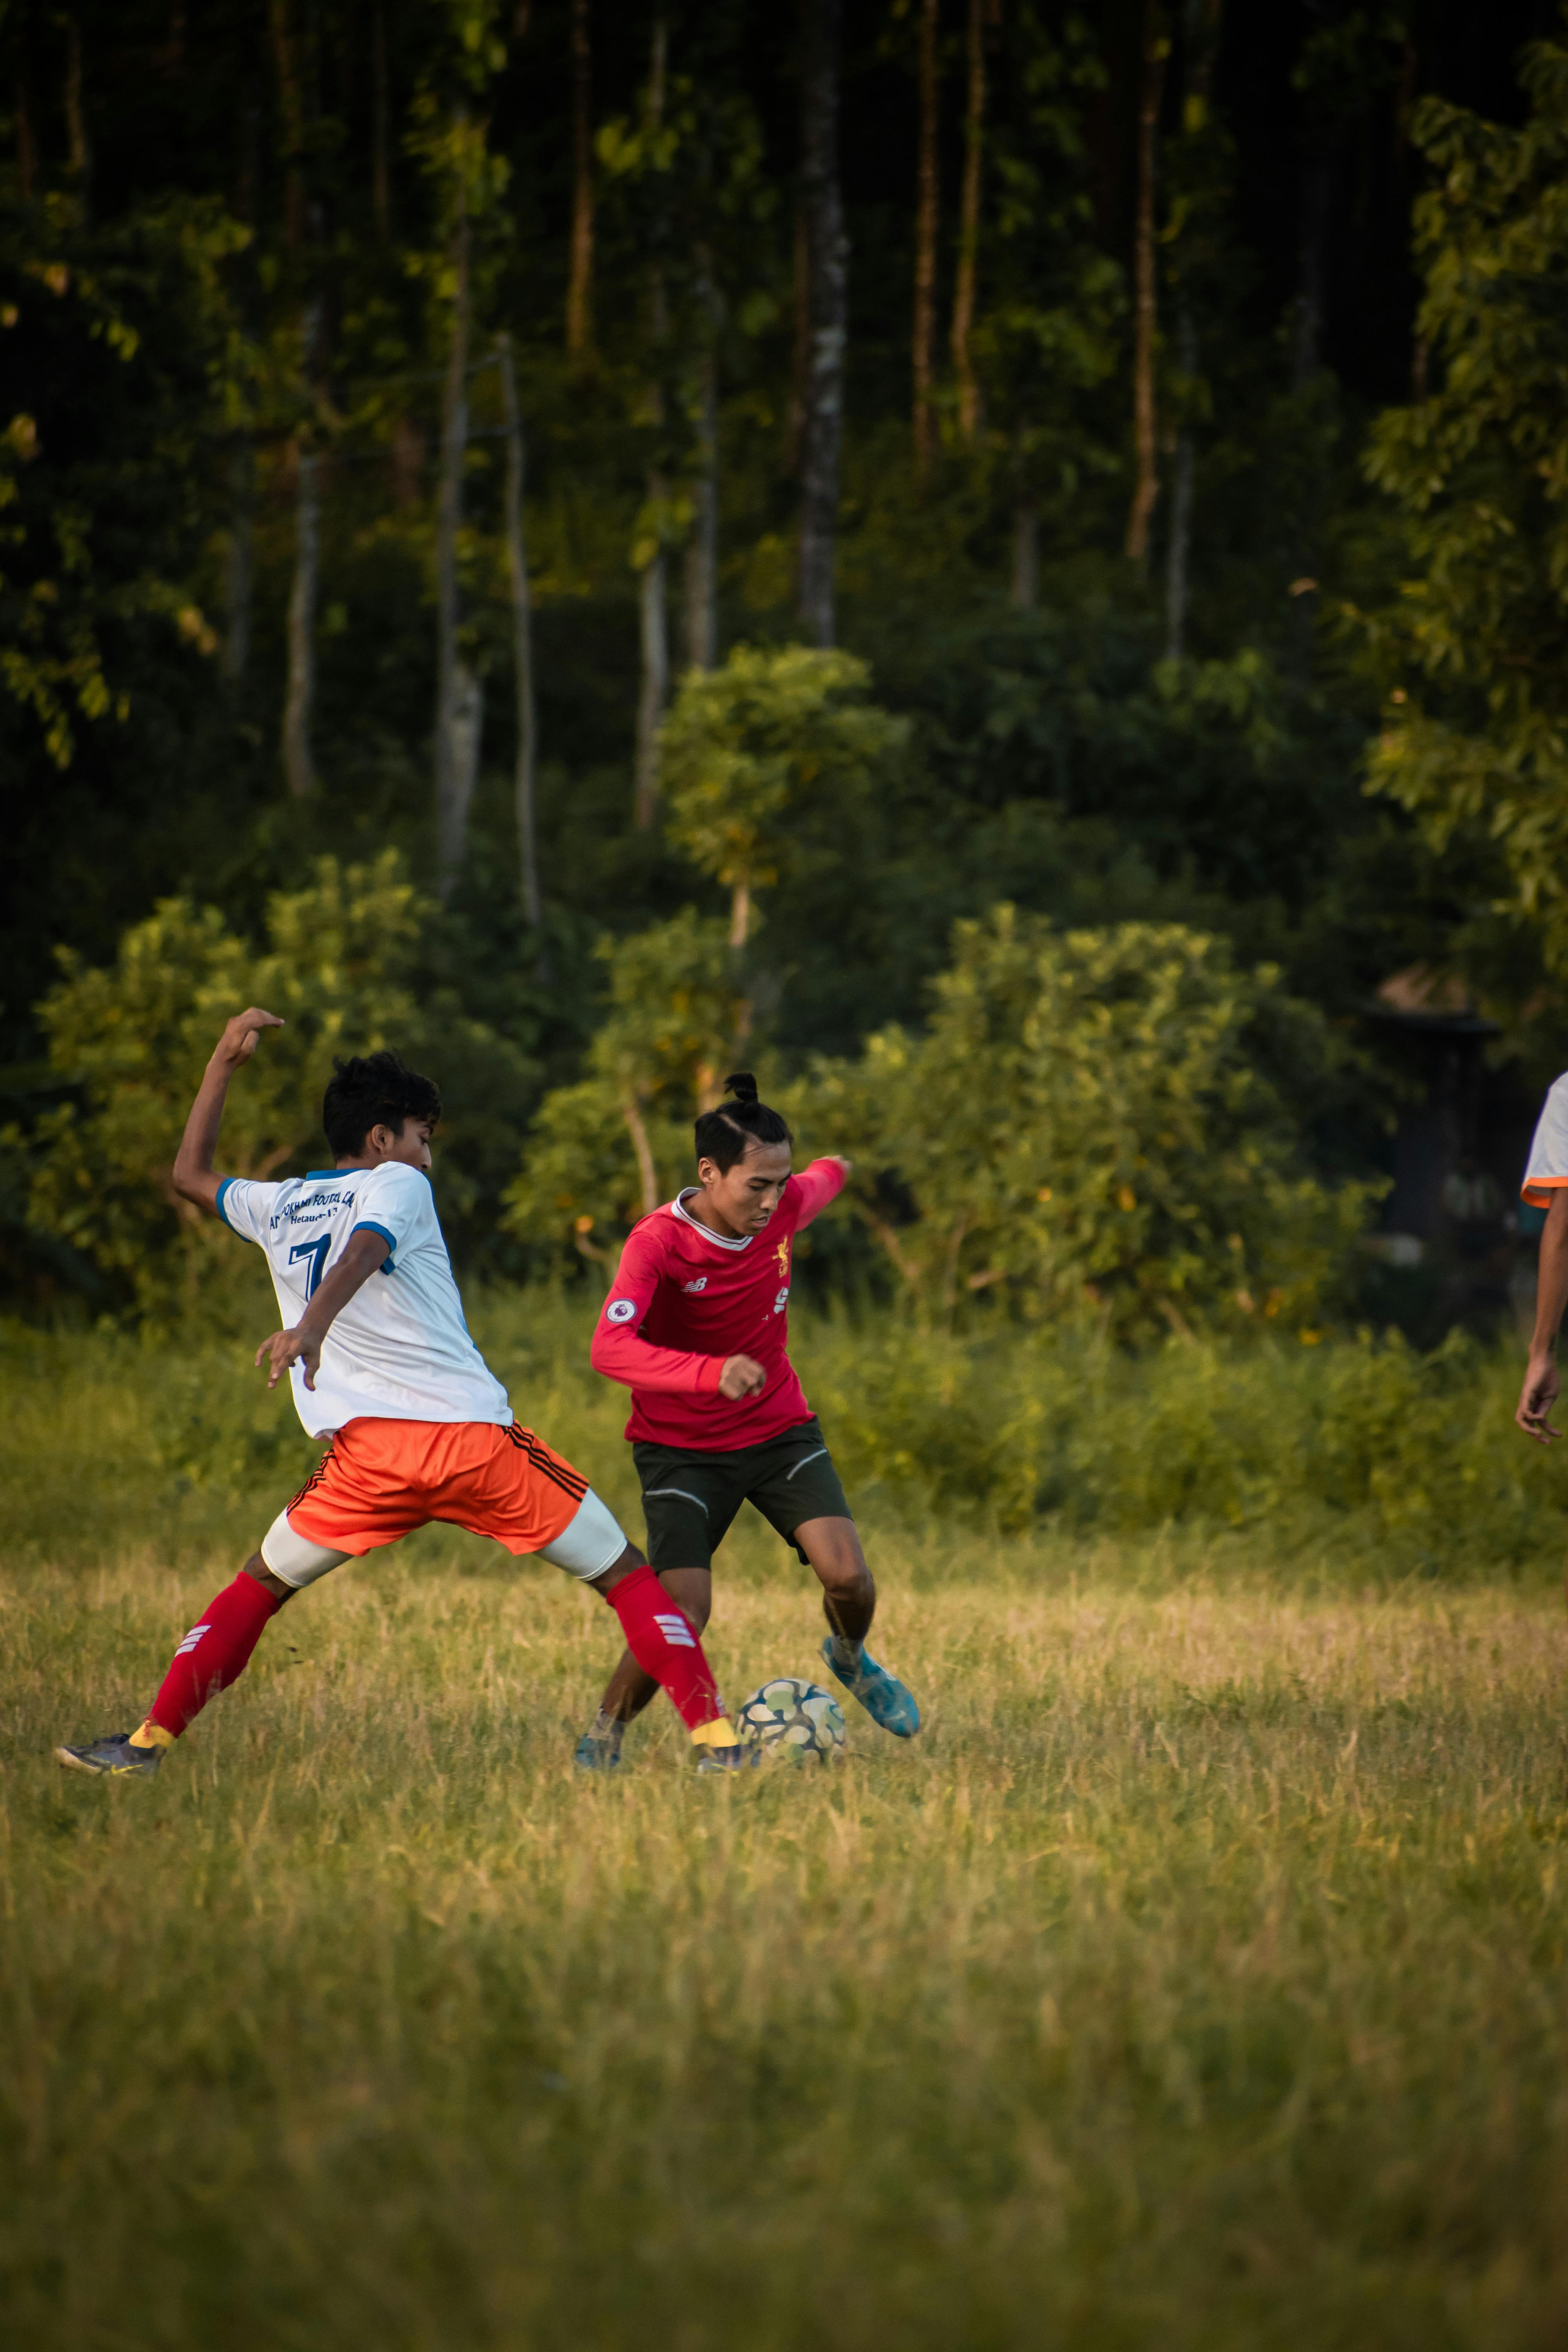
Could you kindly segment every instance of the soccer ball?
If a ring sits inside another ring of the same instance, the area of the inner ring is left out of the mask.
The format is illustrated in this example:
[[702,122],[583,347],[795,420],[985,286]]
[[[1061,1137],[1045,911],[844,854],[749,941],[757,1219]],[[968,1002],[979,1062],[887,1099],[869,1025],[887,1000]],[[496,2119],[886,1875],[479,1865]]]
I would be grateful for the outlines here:
[[767,1681],[742,1704],[737,1722],[742,1738],[761,1747],[774,1760],[830,1762],[843,1752],[846,1740],[845,1717],[837,1700],[824,1688],[798,1678],[780,1677]]

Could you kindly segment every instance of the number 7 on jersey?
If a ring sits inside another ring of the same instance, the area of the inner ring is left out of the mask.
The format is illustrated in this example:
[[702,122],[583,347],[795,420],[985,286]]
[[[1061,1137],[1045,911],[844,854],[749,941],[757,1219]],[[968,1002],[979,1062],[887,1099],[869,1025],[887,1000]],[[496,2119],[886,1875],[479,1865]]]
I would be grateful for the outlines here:
[[289,1251],[289,1265],[303,1259],[310,1261],[306,1279],[307,1302],[312,1298],[320,1284],[326,1256],[331,1247],[331,1235],[324,1233],[314,1240],[298,1243]]

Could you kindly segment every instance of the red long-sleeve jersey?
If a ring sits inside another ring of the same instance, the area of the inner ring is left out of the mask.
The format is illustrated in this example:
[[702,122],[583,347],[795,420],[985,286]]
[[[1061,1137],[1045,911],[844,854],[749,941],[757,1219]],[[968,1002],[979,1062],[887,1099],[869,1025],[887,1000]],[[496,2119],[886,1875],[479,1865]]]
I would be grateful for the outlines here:
[[[769,1224],[760,1234],[731,1240],[715,1234],[687,1213],[684,1193],[640,1221],[628,1236],[590,1349],[594,1368],[634,1391],[626,1437],[689,1450],[723,1451],[763,1443],[812,1416],[811,1410],[787,1354],[787,1310],[793,1237],[835,1198],[845,1181],[843,1167],[832,1160],[816,1161],[787,1181]],[[731,1402],[717,1393],[723,1363],[740,1352],[762,1364],[768,1377],[761,1395]]]

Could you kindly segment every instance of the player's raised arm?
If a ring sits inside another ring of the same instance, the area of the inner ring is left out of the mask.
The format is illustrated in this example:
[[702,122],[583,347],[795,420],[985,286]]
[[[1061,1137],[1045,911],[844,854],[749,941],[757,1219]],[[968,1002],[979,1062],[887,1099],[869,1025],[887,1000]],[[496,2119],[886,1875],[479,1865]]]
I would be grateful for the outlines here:
[[173,1172],[174,1188],[181,1196],[216,1215],[221,1178],[214,1169],[214,1160],[228,1086],[236,1070],[253,1055],[258,1036],[264,1029],[285,1025],[282,1018],[254,1005],[229,1020],[211,1056],[186,1121]]
[[795,1229],[803,1230],[842,1192],[853,1165],[844,1155],[832,1154],[817,1159],[795,1177],[800,1198]]

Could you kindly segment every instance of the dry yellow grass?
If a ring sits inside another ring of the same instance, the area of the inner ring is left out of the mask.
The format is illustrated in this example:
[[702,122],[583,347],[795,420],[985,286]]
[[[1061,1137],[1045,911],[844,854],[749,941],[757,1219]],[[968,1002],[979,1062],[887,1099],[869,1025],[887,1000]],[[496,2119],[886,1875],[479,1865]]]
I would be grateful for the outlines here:
[[[633,1737],[631,1771],[609,1785],[574,1778],[568,1753],[615,1645],[613,1620],[554,1576],[437,1531],[340,1576],[276,1622],[247,1681],[209,1710],[153,1786],[107,1787],[57,1773],[48,1744],[132,1720],[174,1636],[234,1562],[13,1570],[3,1589],[0,2299],[16,2342],[165,2352],[374,2343],[426,2352],[542,2347],[1548,2347],[1568,2328],[1568,1904],[1564,1634],[1556,1598],[1481,1586],[1300,1597],[1252,1547],[1210,1575],[1201,1558],[882,1530],[883,1644],[929,1708],[922,1738],[900,1748],[856,1719],[839,1769],[700,1781],[663,1703]],[[757,1530],[727,1555],[712,1649],[726,1687],[816,1666],[815,1607],[802,1574]]]

